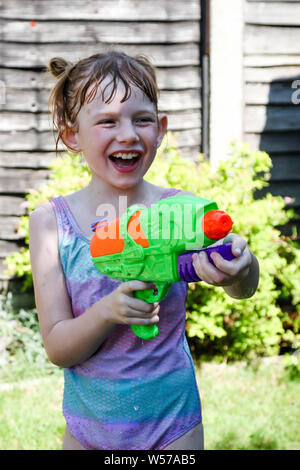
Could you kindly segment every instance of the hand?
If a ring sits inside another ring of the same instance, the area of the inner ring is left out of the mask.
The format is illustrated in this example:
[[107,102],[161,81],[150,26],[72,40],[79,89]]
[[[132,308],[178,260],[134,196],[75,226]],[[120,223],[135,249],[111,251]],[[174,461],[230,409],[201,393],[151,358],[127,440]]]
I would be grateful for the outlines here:
[[106,298],[108,307],[106,313],[106,318],[109,322],[117,324],[138,325],[151,325],[157,323],[159,320],[158,314],[160,307],[159,302],[151,303],[146,302],[133,296],[134,291],[140,290],[153,289],[153,283],[135,280],[133,281],[125,282],[121,284],[110,294]]
[[209,284],[216,286],[231,286],[240,281],[248,276],[252,260],[251,253],[245,240],[236,234],[231,234],[223,239],[218,241],[214,246],[226,243],[232,243],[232,252],[236,259],[227,262],[219,253],[215,252],[211,254],[211,258],[214,260],[215,266],[209,262],[207,254],[203,252],[193,255],[193,265],[197,274],[201,279]]

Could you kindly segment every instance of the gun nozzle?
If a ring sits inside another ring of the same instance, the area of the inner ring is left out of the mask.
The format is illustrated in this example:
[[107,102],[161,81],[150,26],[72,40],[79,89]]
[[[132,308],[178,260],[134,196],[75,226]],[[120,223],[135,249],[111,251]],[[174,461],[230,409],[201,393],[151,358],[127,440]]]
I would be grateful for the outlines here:
[[218,240],[225,237],[231,230],[233,225],[233,222],[231,218],[226,212],[218,210],[211,210],[204,215],[202,222],[202,226],[205,236],[212,240]]

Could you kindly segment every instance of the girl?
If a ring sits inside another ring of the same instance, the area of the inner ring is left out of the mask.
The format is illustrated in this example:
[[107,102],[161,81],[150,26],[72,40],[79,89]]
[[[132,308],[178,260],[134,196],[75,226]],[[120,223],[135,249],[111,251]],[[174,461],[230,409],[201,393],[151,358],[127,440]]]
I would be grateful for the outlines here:
[[[182,282],[174,283],[165,299],[159,303],[149,304],[133,296],[134,291],[151,288],[152,284],[139,281],[119,282],[99,273],[94,266],[89,251],[89,244],[92,234],[90,227],[101,204],[110,203],[115,209],[115,216],[120,217],[126,208],[120,210],[119,199],[126,196],[127,206],[137,203],[148,207],[161,198],[175,196],[178,190],[159,187],[149,183],[143,179],[167,130],[167,117],[157,111],[157,88],[154,70],[146,58],[140,57],[132,58],[123,53],[111,52],[92,56],[72,64],[60,58],[51,59],[49,69],[58,80],[51,94],[50,101],[58,136],[71,151],[83,153],[91,171],[91,180],[87,187],[65,197],[57,197],[38,207],[30,216],[30,250],[36,302],[44,345],[51,361],[64,369],[65,386],[64,390],[63,411],[67,424],[63,449],[168,449],[195,450],[203,448],[201,409],[192,359],[185,336],[185,305],[188,284]],[[228,294],[239,299],[254,295],[258,281],[258,264],[245,241],[236,235],[230,235],[235,259],[230,262],[214,254],[215,267],[209,263],[205,255],[194,260],[195,270],[201,279],[213,285],[223,286]],[[132,333],[131,324],[149,325],[159,322],[160,333],[155,339],[143,341]]]

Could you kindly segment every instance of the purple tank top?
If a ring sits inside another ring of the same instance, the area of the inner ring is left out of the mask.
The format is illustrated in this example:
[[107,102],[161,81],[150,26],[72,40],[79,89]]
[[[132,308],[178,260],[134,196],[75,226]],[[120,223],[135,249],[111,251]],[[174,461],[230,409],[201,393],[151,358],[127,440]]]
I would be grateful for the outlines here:
[[[86,449],[125,450],[162,449],[201,422],[201,406],[195,376],[194,366],[185,335],[185,327],[187,284],[183,282],[177,282],[172,285],[167,296],[160,304],[159,336],[150,340],[143,340],[134,335],[130,327],[126,325],[117,325],[95,353],[86,361],[73,367],[64,369],[64,384],[63,412],[69,431]],[[60,196],[50,200],[56,216],[60,259],[63,268],[74,317],[83,314],[85,310],[101,298],[112,292],[120,283],[97,271],[92,261],[89,249],[90,240],[80,230],[64,198]],[[177,194],[177,189],[167,189],[161,199]]]

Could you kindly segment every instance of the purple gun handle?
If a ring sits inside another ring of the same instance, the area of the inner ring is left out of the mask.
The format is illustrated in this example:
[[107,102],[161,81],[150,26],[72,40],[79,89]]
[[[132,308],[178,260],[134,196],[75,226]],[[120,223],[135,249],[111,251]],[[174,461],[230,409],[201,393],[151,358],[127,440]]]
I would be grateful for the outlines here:
[[229,261],[235,258],[231,250],[232,244],[230,243],[221,245],[196,251],[192,251],[178,256],[177,264],[177,268],[178,274],[181,280],[188,282],[197,282],[202,280],[197,276],[194,268],[193,263],[192,257],[193,253],[198,253],[204,250],[208,256],[209,261],[214,265],[214,263],[210,255],[213,252],[218,252],[225,259]]

